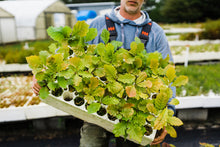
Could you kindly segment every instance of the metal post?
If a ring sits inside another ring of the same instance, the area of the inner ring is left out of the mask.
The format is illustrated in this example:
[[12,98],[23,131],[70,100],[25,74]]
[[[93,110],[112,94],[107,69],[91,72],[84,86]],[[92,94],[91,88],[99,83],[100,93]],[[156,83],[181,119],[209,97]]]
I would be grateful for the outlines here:
[[184,66],[187,67],[188,65],[189,51],[189,45],[186,45],[186,49],[185,58]]

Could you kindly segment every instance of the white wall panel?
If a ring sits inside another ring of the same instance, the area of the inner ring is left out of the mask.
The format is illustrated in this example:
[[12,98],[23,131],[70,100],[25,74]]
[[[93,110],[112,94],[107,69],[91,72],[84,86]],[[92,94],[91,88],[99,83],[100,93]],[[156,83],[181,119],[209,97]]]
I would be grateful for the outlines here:
[[0,42],[3,43],[15,42],[17,41],[16,30],[15,22],[14,18],[0,18],[0,39],[1,37]]

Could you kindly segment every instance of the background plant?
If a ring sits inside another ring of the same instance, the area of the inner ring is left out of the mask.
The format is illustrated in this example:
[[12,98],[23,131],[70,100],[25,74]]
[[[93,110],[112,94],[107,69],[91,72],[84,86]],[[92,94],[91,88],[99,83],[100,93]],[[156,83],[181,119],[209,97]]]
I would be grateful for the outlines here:
[[[57,96],[61,96],[64,90],[72,90],[76,95],[84,98],[88,105],[87,107],[88,113],[94,113],[100,110],[102,105],[106,105],[108,114],[120,120],[114,127],[113,133],[117,137],[122,136],[126,137],[129,136],[135,140],[141,142],[143,135],[147,132],[146,127],[147,123],[155,129],[159,130],[165,127],[168,132],[172,137],[176,137],[176,130],[172,127],[182,125],[182,121],[174,116],[174,112],[167,107],[168,101],[172,94],[171,86],[180,86],[186,84],[188,80],[187,76],[176,76],[176,72],[174,66],[169,63],[169,56],[164,60],[159,52],[147,53],[142,42],[137,37],[130,45],[130,50],[119,48],[123,43],[116,41],[108,43],[109,37],[109,33],[105,28],[101,34],[102,42],[97,45],[87,43],[95,38],[97,34],[97,30],[88,26],[84,21],[78,21],[72,29],[68,26],[56,28],[52,27],[47,29],[49,36],[57,43],[52,43],[49,47],[49,51],[41,51],[38,56],[33,56],[27,57],[28,64],[32,69],[38,81],[42,87],[40,91],[40,98],[46,98],[50,94]],[[177,105],[178,100],[174,99],[168,104]]]
[[[180,66],[176,66],[176,69],[177,73],[183,75],[181,74],[188,76],[190,80],[190,83],[181,87],[177,88],[177,95],[182,96],[188,96],[205,95],[209,95],[207,94],[211,91],[215,93],[215,94],[219,94],[220,92],[220,88],[219,90],[220,82],[219,84],[220,79],[220,75],[216,74],[220,69],[220,68],[219,64],[214,64],[212,65],[190,65],[187,67]],[[182,92],[185,90],[185,93]]]
[[205,24],[204,25],[204,31],[202,32],[201,33],[199,37],[202,39],[220,39],[220,19],[216,20],[207,20]]
[[31,55],[39,55],[39,52],[42,50],[48,50],[48,47],[51,43],[51,41],[47,40],[40,40],[42,41],[27,42],[29,46],[29,48],[27,49],[24,48],[25,42],[18,43],[14,44],[9,44],[0,46],[0,60],[3,60],[7,63],[5,64],[16,63],[20,63],[22,64],[27,63],[26,58],[27,57]]

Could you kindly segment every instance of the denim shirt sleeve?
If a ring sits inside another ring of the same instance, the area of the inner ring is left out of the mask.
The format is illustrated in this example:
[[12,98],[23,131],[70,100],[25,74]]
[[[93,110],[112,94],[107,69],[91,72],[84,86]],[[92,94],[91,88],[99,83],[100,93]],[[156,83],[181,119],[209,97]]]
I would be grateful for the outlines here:
[[159,34],[161,35],[157,35],[156,41],[156,45],[157,51],[161,53],[164,59],[165,58],[167,57],[168,54],[170,58],[171,59],[169,60],[173,62],[173,58],[171,52],[168,42],[168,41],[165,34],[163,30],[161,30]]

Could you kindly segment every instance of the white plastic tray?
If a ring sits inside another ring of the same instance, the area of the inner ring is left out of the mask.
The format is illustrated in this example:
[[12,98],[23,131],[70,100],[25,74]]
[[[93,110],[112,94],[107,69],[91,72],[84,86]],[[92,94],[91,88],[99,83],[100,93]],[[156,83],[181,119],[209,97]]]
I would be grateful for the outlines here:
[[[112,132],[113,128],[114,128],[114,124],[118,123],[118,120],[113,121],[109,119],[108,118],[106,113],[104,116],[100,116],[96,113],[90,114],[88,113],[85,107],[85,105],[86,101],[82,106],[76,106],[74,103],[74,101],[75,95],[71,101],[65,101],[63,98],[63,96],[58,97],[52,96],[54,95],[49,95],[46,99],[42,99],[43,102],[56,108],[70,114],[71,115],[80,119],[97,125],[107,130],[108,131]],[[155,136],[156,132],[154,129],[152,134],[148,136],[144,135],[141,143],[139,143],[136,141],[128,137],[127,139],[144,146],[151,143],[153,140]]]

